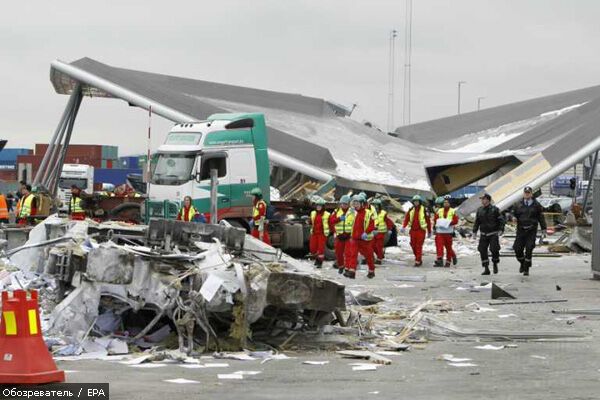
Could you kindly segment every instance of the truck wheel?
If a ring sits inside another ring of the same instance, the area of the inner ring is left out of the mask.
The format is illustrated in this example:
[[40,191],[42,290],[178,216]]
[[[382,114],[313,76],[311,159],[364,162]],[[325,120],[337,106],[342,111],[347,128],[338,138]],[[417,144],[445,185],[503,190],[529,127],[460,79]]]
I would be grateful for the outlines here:
[[334,245],[334,237],[335,236],[331,235],[327,238],[325,249],[325,259],[331,261],[332,261],[336,259]]
[[109,219],[113,220],[117,220],[134,221],[138,223],[142,222],[141,221],[141,204],[132,202],[126,202],[121,204],[110,210],[109,215]]
[[250,229],[248,224],[238,219],[226,219],[227,222],[233,227],[243,229],[249,234],[250,233]]

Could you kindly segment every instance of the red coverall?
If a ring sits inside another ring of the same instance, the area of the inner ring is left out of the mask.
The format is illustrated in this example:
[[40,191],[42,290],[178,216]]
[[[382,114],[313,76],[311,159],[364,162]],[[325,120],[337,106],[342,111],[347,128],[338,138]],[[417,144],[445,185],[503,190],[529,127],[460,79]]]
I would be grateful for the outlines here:
[[[425,240],[426,234],[431,233],[431,222],[428,216],[427,212],[425,212],[425,219],[427,227],[427,231],[421,228],[419,220],[420,208],[424,206],[420,205],[413,208],[414,210],[414,215],[412,223],[409,234],[410,236],[410,244],[414,254],[416,263],[422,263],[422,253],[423,245]],[[403,223],[403,228],[406,228],[410,221],[410,210],[405,216]]]
[[259,224],[261,218],[265,218],[264,226],[264,230],[262,233],[262,241],[267,244],[271,244],[269,235],[268,230],[268,224],[266,221],[266,216],[267,206],[265,200],[255,198],[253,201],[254,206],[253,219],[254,222],[252,232],[252,236],[256,238],[260,239]]
[[346,247],[347,252],[346,255],[346,268],[352,271],[356,271],[359,253],[365,257],[368,266],[369,272],[374,272],[375,270],[373,247],[372,240],[362,240],[361,237],[363,233],[372,233],[375,229],[374,221],[371,218],[365,230],[365,219],[366,211],[364,207],[359,210],[357,209],[350,241]]
[[[435,242],[436,246],[437,258],[442,260],[444,252],[444,247],[446,250],[446,258],[447,262],[451,262],[455,255],[452,246],[453,238],[452,234],[446,233],[436,233]],[[458,217],[455,213],[450,223],[451,227],[458,223]],[[449,208],[443,207],[444,212],[443,215],[445,219],[448,214]],[[439,217],[437,212],[434,217],[434,227]]]
[[[337,210],[331,214],[329,221],[330,231],[335,234],[334,247],[336,258],[338,268],[342,268],[346,267],[345,259],[346,249],[348,246],[350,239],[350,232],[337,232],[335,226],[339,221],[337,214]],[[349,210],[348,208],[344,214],[348,219]]]
[[[373,246],[375,254],[378,260],[383,260],[384,256],[385,238],[386,232],[381,233],[380,231],[375,234]],[[392,230],[394,226],[394,222],[386,215],[385,220],[387,231]]]
[[315,255],[317,260],[323,261],[325,257],[324,255],[327,238],[324,230],[323,221],[323,217],[325,210],[316,211],[316,215],[312,227],[312,233],[309,240],[309,250],[311,254]]

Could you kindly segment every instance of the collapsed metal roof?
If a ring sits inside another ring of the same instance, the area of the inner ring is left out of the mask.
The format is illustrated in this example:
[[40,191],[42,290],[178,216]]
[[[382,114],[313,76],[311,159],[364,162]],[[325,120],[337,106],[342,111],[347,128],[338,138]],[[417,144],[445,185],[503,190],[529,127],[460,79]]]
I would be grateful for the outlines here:
[[320,180],[327,180],[332,177],[345,187],[388,193],[396,196],[430,192],[430,186],[423,165],[423,152],[428,152],[428,158],[457,159],[457,155],[451,155],[398,139],[348,118],[350,110],[322,99],[293,94],[262,90],[112,67],[88,58],[84,58],[69,64],[54,60],[51,68],[50,77],[57,93],[69,95],[80,82],[83,94],[95,97],[109,97],[122,99],[133,105],[146,109],[152,107],[153,112],[175,122],[186,122],[203,120],[213,113],[230,112],[264,112],[269,131],[269,156],[272,163],[283,166]]
[[[497,205],[504,210],[520,198],[523,186],[539,187],[600,149],[600,136],[597,131],[600,126],[600,85],[588,88],[511,104],[399,128],[394,133],[399,137],[419,144],[435,146],[449,152],[467,152],[512,155],[513,160],[502,165],[504,175],[488,185],[484,190],[492,195]],[[478,169],[475,165],[463,162],[447,163],[441,161],[428,163],[426,169],[434,190],[439,193],[461,187],[472,182],[472,171]],[[459,210],[463,215],[475,210],[479,204],[477,195],[462,204]],[[489,166],[490,160],[481,165]]]

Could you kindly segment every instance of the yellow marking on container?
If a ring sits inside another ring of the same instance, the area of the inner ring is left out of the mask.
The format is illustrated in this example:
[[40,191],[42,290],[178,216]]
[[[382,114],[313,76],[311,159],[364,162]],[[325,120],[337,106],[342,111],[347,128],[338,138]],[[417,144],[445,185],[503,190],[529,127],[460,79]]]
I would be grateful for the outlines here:
[[14,311],[4,311],[3,314],[3,319],[5,323],[5,331],[6,335],[16,335],[17,333],[17,328],[15,315]]
[[30,309],[28,311],[29,327],[31,336],[32,335],[38,334],[37,313],[38,312],[34,309]]

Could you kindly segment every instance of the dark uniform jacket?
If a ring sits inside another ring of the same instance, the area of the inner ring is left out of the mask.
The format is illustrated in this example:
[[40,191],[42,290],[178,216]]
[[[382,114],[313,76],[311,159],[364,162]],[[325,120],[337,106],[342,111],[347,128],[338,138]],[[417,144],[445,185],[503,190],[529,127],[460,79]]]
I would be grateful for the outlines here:
[[491,205],[486,207],[482,206],[477,210],[475,222],[473,226],[473,234],[480,230],[482,234],[490,233],[495,232],[500,232],[504,230],[505,220],[497,206]]
[[533,199],[531,205],[527,206],[524,200],[522,200],[514,206],[514,215],[517,219],[517,229],[526,230],[533,229],[537,229],[538,222],[542,230],[546,230],[546,223],[543,214],[543,208],[537,200]]

